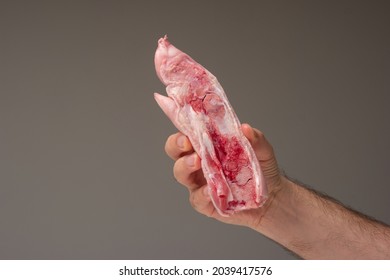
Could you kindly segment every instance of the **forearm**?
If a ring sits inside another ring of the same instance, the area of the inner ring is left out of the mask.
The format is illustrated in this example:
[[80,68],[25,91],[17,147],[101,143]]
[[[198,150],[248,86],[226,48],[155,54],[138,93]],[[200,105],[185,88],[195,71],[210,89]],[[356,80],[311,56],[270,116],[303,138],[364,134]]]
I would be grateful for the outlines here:
[[271,198],[271,202],[260,222],[255,226],[256,230],[277,242],[305,259],[390,259],[390,227],[372,220],[346,208],[333,200],[317,194],[283,177],[284,187]]

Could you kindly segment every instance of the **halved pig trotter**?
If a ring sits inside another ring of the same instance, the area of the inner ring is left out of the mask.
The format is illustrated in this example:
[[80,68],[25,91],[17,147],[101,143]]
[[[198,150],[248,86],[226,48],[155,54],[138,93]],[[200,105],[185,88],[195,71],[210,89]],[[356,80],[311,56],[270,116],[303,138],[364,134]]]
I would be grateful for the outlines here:
[[267,188],[256,156],[249,142],[243,134],[240,127],[240,123],[221,86],[213,75],[187,55],[170,44],[166,37],[159,39],[155,57],[155,64],[157,75],[166,86],[168,97],[155,93],[155,99],[165,113],[177,128],[189,138],[195,150],[200,157],[204,175],[207,181],[210,197],[217,211],[222,215],[227,216],[237,211],[261,207],[267,197]]

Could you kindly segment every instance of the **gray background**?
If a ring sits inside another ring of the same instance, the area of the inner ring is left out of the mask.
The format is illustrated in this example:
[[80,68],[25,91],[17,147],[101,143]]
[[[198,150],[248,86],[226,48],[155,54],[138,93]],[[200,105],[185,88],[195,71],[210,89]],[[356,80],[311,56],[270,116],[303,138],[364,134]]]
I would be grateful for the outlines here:
[[274,146],[281,167],[290,175],[340,200],[358,210],[390,223],[389,198],[390,135],[389,131],[390,11],[388,1],[198,1],[0,1],[0,259],[290,259],[294,257],[276,244],[257,233],[245,228],[222,224],[197,214],[189,205],[187,191],[173,179],[172,162],[163,151],[165,140],[175,129],[155,103],[152,96],[154,91],[165,92],[154,71],[153,58],[158,38],[167,33],[176,46],[188,53],[215,74],[225,89],[240,119],[262,130]]

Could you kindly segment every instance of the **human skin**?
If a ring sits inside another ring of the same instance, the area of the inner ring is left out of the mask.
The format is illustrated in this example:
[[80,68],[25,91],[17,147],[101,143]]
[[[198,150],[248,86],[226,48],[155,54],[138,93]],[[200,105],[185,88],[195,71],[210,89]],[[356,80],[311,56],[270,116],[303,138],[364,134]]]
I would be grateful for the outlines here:
[[260,131],[244,123],[241,128],[254,150],[264,175],[269,192],[269,197],[267,201],[262,207],[238,212],[228,217],[220,216],[211,202],[208,192],[206,182],[201,169],[200,158],[194,151],[190,142],[186,136],[179,132],[168,137],[165,146],[165,151],[175,162],[173,169],[174,175],[178,182],[185,186],[189,191],[190,202],[193,208],[200,213],[225,223],[244,226],[248,227],[268,237],[304,259],[390,259],[390,227],[382,223],[348,208],[331,198],[320,194],[290,179],[281,172],[278,166],[272,146]]

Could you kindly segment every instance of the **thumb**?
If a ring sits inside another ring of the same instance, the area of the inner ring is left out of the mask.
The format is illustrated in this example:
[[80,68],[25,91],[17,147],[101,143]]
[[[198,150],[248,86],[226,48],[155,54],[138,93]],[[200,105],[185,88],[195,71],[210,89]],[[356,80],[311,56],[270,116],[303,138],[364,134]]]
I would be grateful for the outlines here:
[[278,166],[274,152],[271,144],[267,140],[262,132],[252,127],[248,124],[242,124],[242,131],[249,141],[253,148],[256,156],[259,161],[262,170],[268,186],[271,188],[279,184],[281,178]]
[[242,130],[244,134],[249,141],[253,148],[257,158],[260,162],[265,162],[270,160],[275,157],[273,149],[271,145],[267,140],[262,132],[254,128],[253,128],[248,124],[242,124]]

